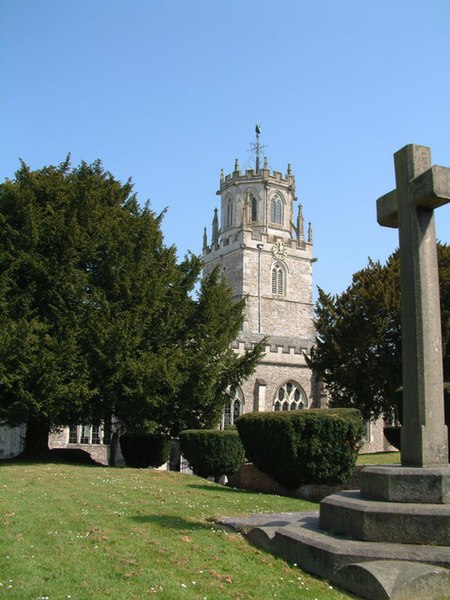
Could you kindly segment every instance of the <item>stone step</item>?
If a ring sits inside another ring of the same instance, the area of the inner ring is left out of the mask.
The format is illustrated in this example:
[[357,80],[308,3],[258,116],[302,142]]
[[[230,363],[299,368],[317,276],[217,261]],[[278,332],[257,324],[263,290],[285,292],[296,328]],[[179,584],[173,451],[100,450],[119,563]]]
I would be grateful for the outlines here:
[[397,465],[371,465],[364,467],[360,474],[360,488],[362,496],[369,499],[393,502],[399,502],[427,504],[450,504],[450,466],[431,468],[408,467]]
[[450,545],[450,505],[388,502],[367,499],[362,497],[359,491],[344,491],[329,496],[322,500],[320,507],[320,527],[325,530],[354,539],[375,542],[389,542],[411,544],[423,544]]
[[450,583],[450,571],[445,569],[425,564],[400,561],[373,561],[363,563],[347,565],[338,571],[335,580],[340,586],[351,592],[369,600],[441,600],[449,597]]
[[450,546],[431,546],[410,544],[371,542],[348,539],[325,532],[319,526],[319,521],[317,517],[278,527],[256,527],[247,532],[247,537],[252,544],[272,552],[312,574],[329,579],[340,569],[346,565],[360,562],[384,560],[395,560],[426,563],[450,569]]

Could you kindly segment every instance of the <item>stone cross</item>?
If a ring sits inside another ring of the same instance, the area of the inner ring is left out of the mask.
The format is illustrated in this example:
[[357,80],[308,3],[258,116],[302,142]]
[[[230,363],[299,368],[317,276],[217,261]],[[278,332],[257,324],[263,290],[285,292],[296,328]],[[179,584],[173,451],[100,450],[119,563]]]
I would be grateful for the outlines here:
[[431,166],[431,151],[427,146],[408,145],[394,154],[396,189],[377,199],[377,217],[379,225],[399,228],[402,325],[403,413],[401,448],[402,465],[416,467],[448,466],[447,429],[444,422],[443,375],[438,267],[434,219],[434,209],[450,202],[450,168]]

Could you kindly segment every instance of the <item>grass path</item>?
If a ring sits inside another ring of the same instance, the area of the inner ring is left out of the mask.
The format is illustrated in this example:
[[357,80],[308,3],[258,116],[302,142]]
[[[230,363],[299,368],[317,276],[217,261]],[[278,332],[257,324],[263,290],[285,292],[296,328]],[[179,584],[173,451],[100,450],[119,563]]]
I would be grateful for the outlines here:
[[101,468],[55,464],[34,464],[0,463],[0,598],[66,600],[104,599],[127,600],[156,597],[168,600],[188,599],[211,600],[231,599],[334,600],[350,597],[277,558],[250,546],[241,535],[220,528],[213,521],[215,516],[314,509],[317,505],[293,499],[240,491],[222,487],[193,476],[147,470]]

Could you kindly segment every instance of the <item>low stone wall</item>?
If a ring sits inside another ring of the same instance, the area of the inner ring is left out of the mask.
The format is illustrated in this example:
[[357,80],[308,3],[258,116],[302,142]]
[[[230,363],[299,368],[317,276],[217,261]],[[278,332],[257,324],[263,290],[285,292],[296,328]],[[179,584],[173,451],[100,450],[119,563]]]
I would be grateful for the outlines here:
[[360,472],[364,465],[358,465],[350,478],[344,483],[337,485],[333,485],[310,484],[304,485],[295,490],[288,490],[279,484],[266,474],[262,472],[255,466],[251,463],[247,463],[241,466],[240,470],[228,478],[228,485],[236,488],[283,496],[287,496],[311,501],[318,502],[326,496],[344,489],[359,489]]

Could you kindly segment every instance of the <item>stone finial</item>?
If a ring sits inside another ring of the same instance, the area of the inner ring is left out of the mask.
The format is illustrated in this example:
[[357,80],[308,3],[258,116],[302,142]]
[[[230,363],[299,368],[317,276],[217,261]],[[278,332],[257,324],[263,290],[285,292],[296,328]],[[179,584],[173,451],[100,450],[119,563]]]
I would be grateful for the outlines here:
[[268,170],[269,168],[268,163],[268,159],[265,155],[264,160],[263,169]]
[[312,244],[313,242],[313,235],[311,222],[309,222],[308,225],[308,243]]
[[291,168],[291,164],[289,162],[288,164],[287,171],[287,175],[291,176],[292,174]]
[[224,170],[223,167],[220,171],[220,182],[221,184],[224,183],[225,178],[224,174]]
[[237,158],[235,159],[234,172],[238,173],[239,171],[240,173],[240,167],[238,159]]
[[303,209],[302,204],[299,204],[298,208],[297,223],[297,236],[298,242],[303,242],[304,240],[304,226]]
[[202,249],[205,250],[207,249],[207,229],[208,228],[204,227],[203,238],[203,245]]
[[218,210],[216,207],[214,210],[214,215],[212,223],[212,245],[217,247],[218,243],[219,234],[218,217]]

